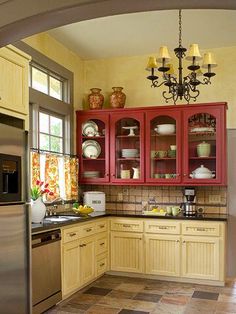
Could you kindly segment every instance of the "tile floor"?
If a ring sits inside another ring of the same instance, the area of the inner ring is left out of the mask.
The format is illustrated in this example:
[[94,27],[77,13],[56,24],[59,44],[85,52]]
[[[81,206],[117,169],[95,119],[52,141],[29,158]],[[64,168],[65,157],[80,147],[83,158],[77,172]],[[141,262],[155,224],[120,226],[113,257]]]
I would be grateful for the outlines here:
[[223,314],[236,313],[236,282],[228,282],[225,287],[216,287],[203,285],[169,282],[146,279],[105,275],[85,288],[76,293],[66,300],[46,312],[48,314],[68,314],[72,313],[101,314],[180,314]]

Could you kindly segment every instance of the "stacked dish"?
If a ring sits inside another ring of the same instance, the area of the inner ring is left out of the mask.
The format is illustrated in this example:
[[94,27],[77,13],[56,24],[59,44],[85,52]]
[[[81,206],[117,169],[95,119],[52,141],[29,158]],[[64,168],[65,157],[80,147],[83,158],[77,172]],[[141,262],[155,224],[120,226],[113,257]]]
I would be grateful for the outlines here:
[[83,173],[83,177],[86,178],[99,178],[100,176],[100,172],[98,171],[84,171]]
[[96,141],[92,140],[87,140],[82,144],[82,148],[83,156],[86,158],[97,159],[101,152],[101,148],[100,144]]
[[121,152],[122,157],[125,158],[131,158],[138,157],[139,155],[139,150],[137,149],[122,149]]
[[98,131],[98,126],[94,121],[90,120],[86,121],[86,122],[82,124],[82,134],[85,136],[91,137],[96,135]]

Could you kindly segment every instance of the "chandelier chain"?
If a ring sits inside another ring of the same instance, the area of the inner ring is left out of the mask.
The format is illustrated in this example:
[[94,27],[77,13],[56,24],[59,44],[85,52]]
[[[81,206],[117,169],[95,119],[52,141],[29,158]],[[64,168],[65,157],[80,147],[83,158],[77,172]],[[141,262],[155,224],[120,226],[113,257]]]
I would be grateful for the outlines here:
[[179,10],[179,45],[181,48],[182,44],[182,17],[181,10]]

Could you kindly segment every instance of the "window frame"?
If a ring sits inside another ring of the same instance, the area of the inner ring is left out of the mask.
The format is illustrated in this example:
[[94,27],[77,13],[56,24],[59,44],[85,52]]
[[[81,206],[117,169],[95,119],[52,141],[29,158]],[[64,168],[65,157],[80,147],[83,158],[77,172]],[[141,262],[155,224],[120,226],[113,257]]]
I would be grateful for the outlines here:
[[[49,151],[53,153],[62,154],[65,152],[66,143],[65,142],[65,117],[59,114],[55,114],[55,113],[48,110],[42,109],[39,108],[38,117],[38,131],[37,133],[38,137],[37,139],[39,148],[41,151],[40,144],[40,134],[44,134],[49,136]],[[62,136],[59,136],[51,134],[50,129],[50,117],[53,117],[58,118],[62,120]],[[40,113],[47,114],[49,117],[49,133],[41,132],[40,131]],[[62,152],[58,152],[51,150],[51,137],[54,137],[62,139]]]
[[47,69],[56,76],[57,73],[59,77],[65,78],[68,82],[67,86],[64,91],[67,102],[58,99],[48,95],[29,87],[29,92],[30,114],[31,117],[30,122],[30,131],[29,142],[31,147],[38,149],[39,147],[39,142],[37,136],[37,132],[39,132],[39,128],[38,118],[40,110],[44,110],[52,112],[59,115],[63,116],[65,120],[64,129],[65,142],[64,151],[65,154],[74,154],[74,118],[73,95],[73,89],[74,77],[73,73],[64,67],[53,60],[49,58],[30,46],[23,42],[19,41],[13,45],[15,46],[28,54],[32,57],[32,64],[42,65],[40,67]]

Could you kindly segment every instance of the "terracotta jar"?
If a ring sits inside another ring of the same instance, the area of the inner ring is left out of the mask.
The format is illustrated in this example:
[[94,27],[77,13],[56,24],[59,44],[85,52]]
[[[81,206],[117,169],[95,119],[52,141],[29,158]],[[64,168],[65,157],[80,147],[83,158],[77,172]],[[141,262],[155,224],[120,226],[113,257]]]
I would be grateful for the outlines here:
[[100,94],[101,90],[100,88],[91,88],[91,94],[88,95],[88,101],[90,109],[101,109],[103,105],[104,101],[104,97],[101,93]]
[[126,95],[122,92],[123,88],[124,87],[113,87],[112,86],[113,92],[110,97],[110,104],[112,108],[123,108],[125,104],[126,99]]

